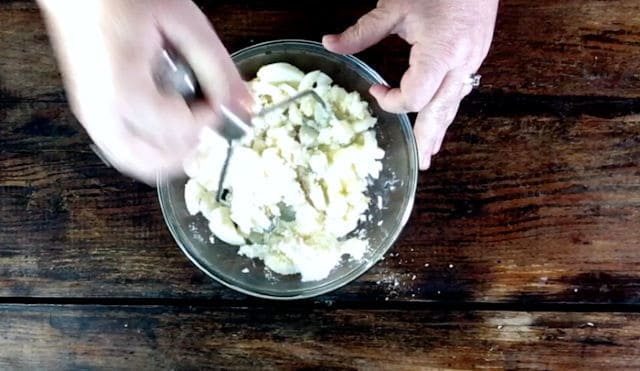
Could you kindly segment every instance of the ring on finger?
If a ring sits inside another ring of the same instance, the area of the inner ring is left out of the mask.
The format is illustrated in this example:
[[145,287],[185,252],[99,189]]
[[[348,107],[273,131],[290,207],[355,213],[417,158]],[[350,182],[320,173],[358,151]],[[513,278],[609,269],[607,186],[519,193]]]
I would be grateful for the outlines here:
[[462,82],[466,85],[470,85],[472,88],[476,88],[480,86],[481,76],[480,74],[475,73],[470,75]]

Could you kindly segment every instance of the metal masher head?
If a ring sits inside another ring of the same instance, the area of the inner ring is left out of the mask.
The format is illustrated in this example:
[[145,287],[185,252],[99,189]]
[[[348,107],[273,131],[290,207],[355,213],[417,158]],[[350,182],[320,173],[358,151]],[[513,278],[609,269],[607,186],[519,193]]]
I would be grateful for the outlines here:
[[[333,115],[333,113],[323,98],[314,90],[306,90],[275,104],[268,106],[257,113],[252,117],[262,117],[277,110],[286,108],[298,102],[308,96],[312,97],[329,115]],[[227,156],[223,165],[219,180],[218,189],[216,196],[216,201],[222,205],[229,206],[232,195],[229,189],[224,188],[224,180],[225,182],[229,161],[233,154],[233,144],[230,140]],[[292,213],[288,210],[284,210],[283,214],[289,215]]]
[[[188,103],[202,98],[202,92],[194,72],[186,60],[171,48],[167,47],[162,50],[161,59],[154,71],[154,78],[159,89],[181,95]],[[217,203],[230,207],[231,194],[230,190],[224,188],[224,184],[230,159],[233,155],[234,141],[243,137],[252,131],[251,123],[244,120],[238,115],[222,104],[220,108],[224,120],[222,126],[218,127],[218,133],[228,140],[228,148],[226,157],[221,170],[216,198]],[[286,108],[308,96],[313,98],[328,113],[329,117],[333,117],[333,112],[321,96],[315,90],[306,90],[284,100],[263,109],[252,117],[262,117],[279,109]],[[295,213],[281,201],[279,204],[282,220],[295,219]]]

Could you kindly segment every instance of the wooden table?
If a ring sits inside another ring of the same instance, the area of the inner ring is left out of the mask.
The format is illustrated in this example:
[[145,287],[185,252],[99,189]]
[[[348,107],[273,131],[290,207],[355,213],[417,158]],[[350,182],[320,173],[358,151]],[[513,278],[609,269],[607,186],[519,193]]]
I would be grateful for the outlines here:
[[[314,300],[280,303],[252,299],[212,282],[183,256],[164,225],[155,190],[125,178],[103,164],[88,148],[89,138],[70,113],[38,10],[31,1],[3,0],[0,9],[0,368],[97,369],[126,368],[285,368],[410,369],[429,368],[640,369],[640,4],[637,0],[599,1],[506,0],[501,3],[494,45],[482,70],[483,86],[466,99],[431,170],[421,173],[415,207],[408,226],[385,260],[347,287]],[[338,31],[374,5],[374,1],[328,2],[224,0],[202,4],[229,50],[276,38],[319,39],[323,33]],[[407,46],[392,37],[360,56],[396,84],[407,62]]]

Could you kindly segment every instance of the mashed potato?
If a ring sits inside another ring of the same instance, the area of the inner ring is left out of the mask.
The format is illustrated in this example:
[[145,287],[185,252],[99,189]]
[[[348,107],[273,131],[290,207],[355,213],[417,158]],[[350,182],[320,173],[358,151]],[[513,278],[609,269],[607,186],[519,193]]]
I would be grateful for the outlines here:
[[253,120],[254,133],[235,143],[224,186],[230,193],[230,207],[222,205],[215,200],[222,165],[226,156],[228,143],[212,130],[204,130],[194,156],[185,161],[184,167],[189,179],[185,187],[185,198],[188,211],[193,215],[200,213],[209,221],[209,227],[215,236],[226,243],[239,246],[238,254],[263,260],[268,269],[280,274],[300,274],[302,281],[322,280],[347,254],[353,259],[361,259],[368,246],[367,241],[357,237],[345,237],[355,230],[362,215],[367,211],[370,199],[365,194],[370,181],[379,177],[385,152],[378,147],[374,130],[377,121],[370,113],[367,104],[357,92],[350,92],[332,83],[332,78],[320,71],[305,73],[290,64],[276,63],[262,67],[249,85],[257,104],[256,111],[274,104],[305,90],[314,89],[331,108],[326,110],[312,97],[307,97],[289,106]]

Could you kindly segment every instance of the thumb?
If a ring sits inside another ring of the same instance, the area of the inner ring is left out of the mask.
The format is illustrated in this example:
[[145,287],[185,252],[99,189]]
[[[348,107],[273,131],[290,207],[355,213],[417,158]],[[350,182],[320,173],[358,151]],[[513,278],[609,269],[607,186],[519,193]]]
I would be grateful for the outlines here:
[[229,54],[206,17],[194,3],[190,2],[186,6],[182,6],[177,9],[161,9],[156,16],[159,22],[159,26],[163,33],[169,40],[187,60],[195,73],[205,96],[209,102],[215,106],[235,104],[244,108],[251,106],[251,97],[248,89]]
[[357,53],[375,44],[380,41],[392,32],[401,19],[399,12],[394,12],[381,7],[378,7],[363,16],[353,25],[340,34],[334,35],[325,35],[322,41],[326,49],[333,52],[341,54],[352,54]]

